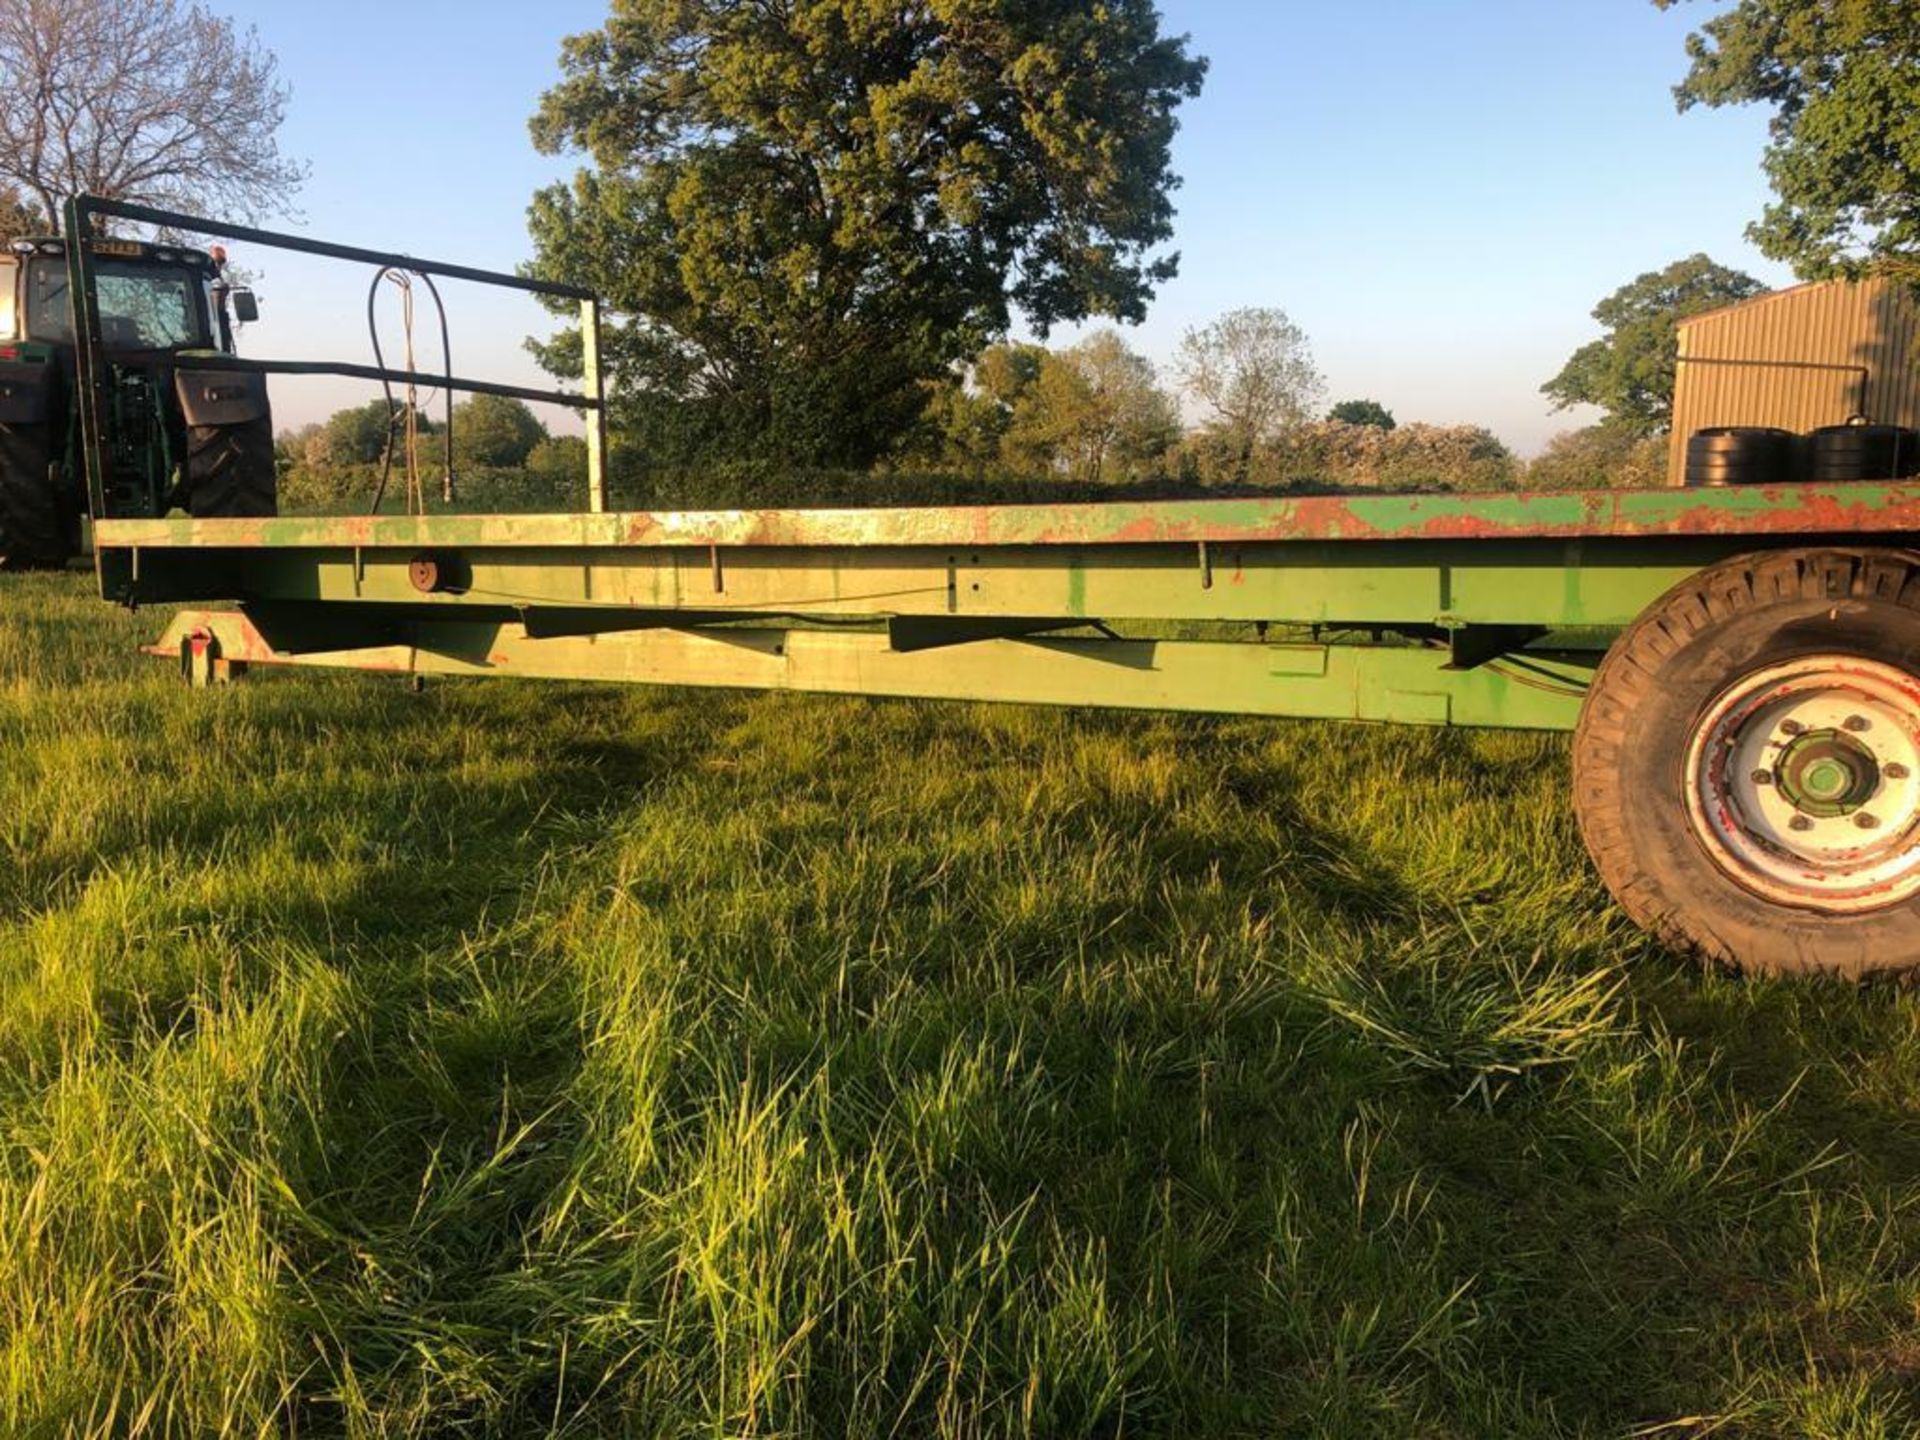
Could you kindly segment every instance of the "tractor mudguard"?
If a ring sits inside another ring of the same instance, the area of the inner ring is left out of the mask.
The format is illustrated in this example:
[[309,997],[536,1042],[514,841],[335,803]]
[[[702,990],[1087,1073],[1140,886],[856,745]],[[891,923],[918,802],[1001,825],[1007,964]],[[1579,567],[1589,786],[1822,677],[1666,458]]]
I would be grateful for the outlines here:
[[198,370],[182,367],[175,372],[176,393],[186,426],[193,428],[225,428],[269,419],[270,409],[265,376],[257,373],[216,370]]
[[255,517],[275,515],[277,507],[277,478],[270,406],[265,376],[257,373],[181,368],[175,372],[175,390],[185,424],[184,504],[194,517]]
[[59,377],[58,367],[46,362],[0,361],[0,426],[44,425],[54,418],[56,389]]

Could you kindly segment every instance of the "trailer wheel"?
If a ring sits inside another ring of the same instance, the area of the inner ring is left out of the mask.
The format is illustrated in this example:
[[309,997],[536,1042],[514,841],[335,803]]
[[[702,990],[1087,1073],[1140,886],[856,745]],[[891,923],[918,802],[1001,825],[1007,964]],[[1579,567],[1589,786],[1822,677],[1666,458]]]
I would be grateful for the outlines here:
[[59,466],[52,461],[48,426],[37,424],[0,424],[0,569],[14,570],[63,567],[71,556],[68,507],[63,496]]
[[1710,567],[1674,587],[1619,638],[1597,672],[1575,737],[1573,766],[1577,813],[1585,842],[1608,889],[1634,920],[1679,950],[1753,973],[1819,973],[1848,978],[1920,968],[1920,556],[1890,551],[1823,549],[1761,553]]

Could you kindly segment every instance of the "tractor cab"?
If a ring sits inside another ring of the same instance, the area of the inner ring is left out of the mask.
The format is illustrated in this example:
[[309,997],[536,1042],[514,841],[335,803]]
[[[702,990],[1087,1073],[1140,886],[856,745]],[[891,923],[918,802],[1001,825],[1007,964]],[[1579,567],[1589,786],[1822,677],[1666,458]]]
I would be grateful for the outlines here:
[[[131,351],[234,350],[233,324],[258,318],[252,291],[227,284],[224,253],[126,240],[100,239],[90,242],[98,288],[103,345],[110,351]],[[0,256],[0,343],[10,340],[70,348],[74,337],[66,242],[55,237],[14,240]]]
[[[223,251],[99,236],[86,242],[98,307],[100,356],[105,362],[106,465],[104,490],[96,502],[113,516],[160,516],[178,508],[196,516],[272,514],[274,483],[271,419],[263,377],[196,368],[195,357],[235,354],[235,327],[259,318],[253,292],[229,283]],[[0,249],[0,568],[62,565],[79,546],[81,519],[90,509],[80,460],[70,242],[54,237],[16,239]]]

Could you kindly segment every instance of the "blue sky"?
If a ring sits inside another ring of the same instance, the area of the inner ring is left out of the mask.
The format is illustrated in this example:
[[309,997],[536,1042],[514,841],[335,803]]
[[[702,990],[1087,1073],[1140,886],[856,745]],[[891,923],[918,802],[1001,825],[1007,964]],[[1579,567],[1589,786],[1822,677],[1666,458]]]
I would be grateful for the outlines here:
[[[1525,454],[1588,416],[1551,413],[1537,389],[1595,329],[1588,315],[1595,301],[1634,275],[1700,249],[1776,284],[1792,278],[1757,255],[1742,234],[1767,199],[1759,164],[1767,117],[1758,111],[1676,114],[1669,91],[1684,69],[1684,35],[1718,7],[1704,2],[1661,13],[1645,0],[1387,0],[1354,7],[1296,0],[1162,0],[1166,24],[1213,62],[1204,96],[1184,108],[1177,146],[1180,273],[1128,340],[1165,366],[1185,329],[1241,304],[1281,306],[1309,333],[1332,398],[1377,397],[1403,420],[1485,424]],[[298,227],[328,237],[505,270],[529,254],[523,215],[530,193],[573,167],[533,152],[525,122],[557,72],[559,40],[602,19],[603,0],[496,3],[215,0],[275,50],[294,93],[283,145],[312,164]],[[266,313],[247,344],[258,355],[365,355],[364,273],[278,256],[255,257]],[[457,287],[449,293],[457,367],[470,374],[535,378],[519,341],[547,323],[528,302]],[[278,395],[281,423],[298,424],[371,393],[346,383],[305,382]]]

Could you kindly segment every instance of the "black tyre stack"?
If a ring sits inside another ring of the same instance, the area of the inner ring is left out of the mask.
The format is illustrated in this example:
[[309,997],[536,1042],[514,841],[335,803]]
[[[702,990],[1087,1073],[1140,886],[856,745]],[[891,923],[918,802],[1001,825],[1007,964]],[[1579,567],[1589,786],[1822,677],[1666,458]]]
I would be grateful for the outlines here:
[[1722,427],[1699,430],[1688,439],[1685,479],[1687,486],[1714,486],[1788,483],[1795,477],[1796,437],[1788,430],[1760,427]]
[[1825,483],[1904,479],[1920,475],[1920,431],[1892,425],[1854,424],[1824,427],[1802,437],[1782,429],[1759,427],[1720,427],[1699,430],[1688,438],[1684,482],[1689,486],[1764,485],[1800,482]]
[[1845,425],[1816,429],[1807,438],[1807,478],[1815,483],[1901,479],[1920,473],[1920,431],[1889,425]]

